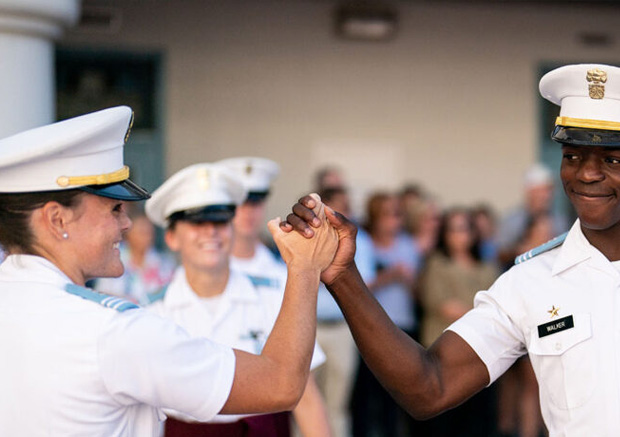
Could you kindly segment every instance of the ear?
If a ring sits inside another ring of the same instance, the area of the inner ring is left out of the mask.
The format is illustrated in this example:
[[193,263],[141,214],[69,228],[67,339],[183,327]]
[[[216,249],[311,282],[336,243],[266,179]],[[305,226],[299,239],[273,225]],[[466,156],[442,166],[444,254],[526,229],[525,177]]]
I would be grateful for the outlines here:
[[167,245],[171,251],[176,252],[179,250],[179,244],[178,239],[176,233],[174,229],[167,229],[164,235],[164,239]]
[[63,240],[63,233],[68,232],[67,227],[74,215],[73,209],[62,206],[59,202],[49,201],[40,209],[40,219],[43,225],[55,239]]

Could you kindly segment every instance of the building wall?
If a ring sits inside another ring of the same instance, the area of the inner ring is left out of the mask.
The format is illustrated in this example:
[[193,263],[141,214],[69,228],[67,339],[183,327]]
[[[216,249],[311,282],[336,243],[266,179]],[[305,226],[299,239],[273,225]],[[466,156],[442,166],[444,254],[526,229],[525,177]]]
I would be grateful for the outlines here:
[[446,205],[485,201],[502,211],[520,201],[520,180],[523,170],[536,159],[540,140],[540,98],[537,92],[538,70],[542,62],[620,62],[617,46],[589,47],[580,43],[578,33],[588,31],[604,32],[619,41],[618,8],[575,5],[491,2],[393,2],[399,12],[399,33],[394,40],[384,43],[351,42],[336,38],[332,30],[335,1],[180,0],[85,1],[85,5],[114,7],[123,17],[119,31],[112,34],[69,31],[60,43],[64,46],[82,46],[163,52],[164,56],[166,171],[168,175],[196,161],[212,161],[236,155],[259,155],[279,161],[283,168],[270,205],[270,215],[284,214],[293,200],[310,189],[314,170],[330,159],[343,166],[358,199],[374,188],[396,188],[406,182],[421,182]]

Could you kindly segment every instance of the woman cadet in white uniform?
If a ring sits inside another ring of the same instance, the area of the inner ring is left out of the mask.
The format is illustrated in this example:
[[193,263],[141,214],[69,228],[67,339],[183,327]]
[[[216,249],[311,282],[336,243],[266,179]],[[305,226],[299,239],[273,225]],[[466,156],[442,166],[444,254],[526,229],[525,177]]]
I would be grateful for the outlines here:
[[[386,388],[415,417],[430,417],[458,404],[494,381],[522,355],[528,353],[539,384],[541,409],[550,437],[619,436],[620,429],[620,68],[607,65],[584,64],[561,67],[546,74],[540,82],[541,96],[562,107],[551,138],[562,144],[562,161],[560,174],[565,192],[579,217],[568,233],[517,258],[517,264],[499,278],[489,290],[477,293],[472,310],[448,328],[427,351],[396,329],[365,287],[353,263],[355,227],[341,218],[330,220],[339,230],[340,244],[332,265],[321,276],[343,310],[360,351],[368,365]],[[314,215],[305,207],[314,207],[314,201],[307,197],[293,208],[296,213],[286,219],[305,233]]]
[[254,355],[191,336],[176,325],[121,299],[99,294],[83,286],[90,278],[122,275],[118,246],[130,223],[125,211],[125,201],[144,199],[149,195],[129,180],[129,169],[123,165],[123,147],[132,115],[129,107],[117,107],[34,129],[0,140],[0,244],[10,254],[0,267],[0,378],[0,436],[121,436],[134,437],[151,436],[159,432],[163,408],[171,408],[201,420],[208,420],[218,413],[253,413],[291,409],[301,396],[306,384],[314,344],[316,297],[320,272],[331,261],[335,248],[333,229],[325,227],[325,240],[306,248],[300,235],[292,241],[277,230],[276,219],[269,225],[289,267],[290,275],[280,316],[260,355]]
[[[236,207],[246,200],[247,190],[237,174],[222,164],[201,163],[184,168],[169,178],[146,203],[146,212],[151,221],[166,229],[165,240],[171,250],[179,255],[181,265],[174,274],[173,280],[150,309],[182,326],[193,336],[202,337],[259,355],[274,324],[282,302],[282,290],[279,286],[255,285],[245,273],[230,268],[230,255],[235,235],[232,223]],[[168,419],[165,430],[166,437],[190,436],[274,436],[284,437],[289,435],[289,416],[285,413],[251,417],[220,415],[207,424],[193,422],[182,416]],[[329,436],[327,416],[318,388],[309,382],[299,404],[292,413],[305,436]],[[316,367],[324,361],[324,356],[317,344],[311,367]]]
[[266,201],[270,193],[273,182],[280,172],[280,167],[275,161],[258,157],[240,157],[227,159],[218,162],[234,171],[238,179],[242,181],[248,193],[246,199],[237,208],[233,222],[235,236],[232,248],[231,267],[247,274],[255,285],[283,288],[286,281],[286,268],[282,261],[278,259],[261,240],[261,233],[264,228],[266,209]]

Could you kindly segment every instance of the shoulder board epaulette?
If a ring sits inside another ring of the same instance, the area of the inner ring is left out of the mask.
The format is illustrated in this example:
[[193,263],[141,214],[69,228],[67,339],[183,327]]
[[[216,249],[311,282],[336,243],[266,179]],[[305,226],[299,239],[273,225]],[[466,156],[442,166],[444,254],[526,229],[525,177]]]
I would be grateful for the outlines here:
[[139,306],[122,298],[101,293],[89,288],[84,287],[73,284],[68,284],[65,286],[65,290],[69,293],[94,302],[98,303],[103,306],[114,309],[117,311],[122,312],[132,309],[139,308]]
[[538,255],[555,248],[559,246],[563,243],[567,236],[568,232],[563,234],[556,237],[549,241],[522,254],[515,258],[515,264],[519,264],[524,262]]
[[169,285],[166,285],[156,292],[148,294],[146,297],[148,299],[148,303],[151,304],[158,301],[162,300],[165,296],[167,292],[168,288]]
[[262,277],[250,275],[248,275],[248,276],[250,280],[256,288],[257,287],[259,286],[276,288],[280,285],[278,280],[274,278]]

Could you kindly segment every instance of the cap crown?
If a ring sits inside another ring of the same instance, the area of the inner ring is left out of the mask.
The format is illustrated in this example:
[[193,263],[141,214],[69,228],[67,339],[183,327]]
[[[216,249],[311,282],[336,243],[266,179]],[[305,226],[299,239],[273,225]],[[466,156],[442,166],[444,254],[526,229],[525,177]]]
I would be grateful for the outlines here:
[[561,106],[560,115],[556,121],[556,125],[561,126],[591,129],[620,130],[620,68],[613,66],[601,64],[577,64],[558,68],[548,73],[541,79],[539,87],[541,95],[546,99],[557,105]]
[[123,162],[123,149],[132,118],[132,109],[126,106],[121,106],[103,110],[25,131],[0,140],[0,192],[12,193],[63,190],[89,185],[100,185],[118,182],[128,179],[129,173]]
[[268,159],[257,157],[240,157],[221,160],[218,164],[224,165],[236,173],[244,185],[248,192],[268,192],[273,182],[280,172],[280,166],[275,162]]
[[236,175],[223,165],[208,163],[198,163],[185,168],[174,174],[152,193],[152,197],[145,204],[146,213],[150,220],[160,226],[164,227],[168,225],[167,220],[173,213],[204,207],[220,205],[239,205],[244,201],[247,194],[246,189]]

